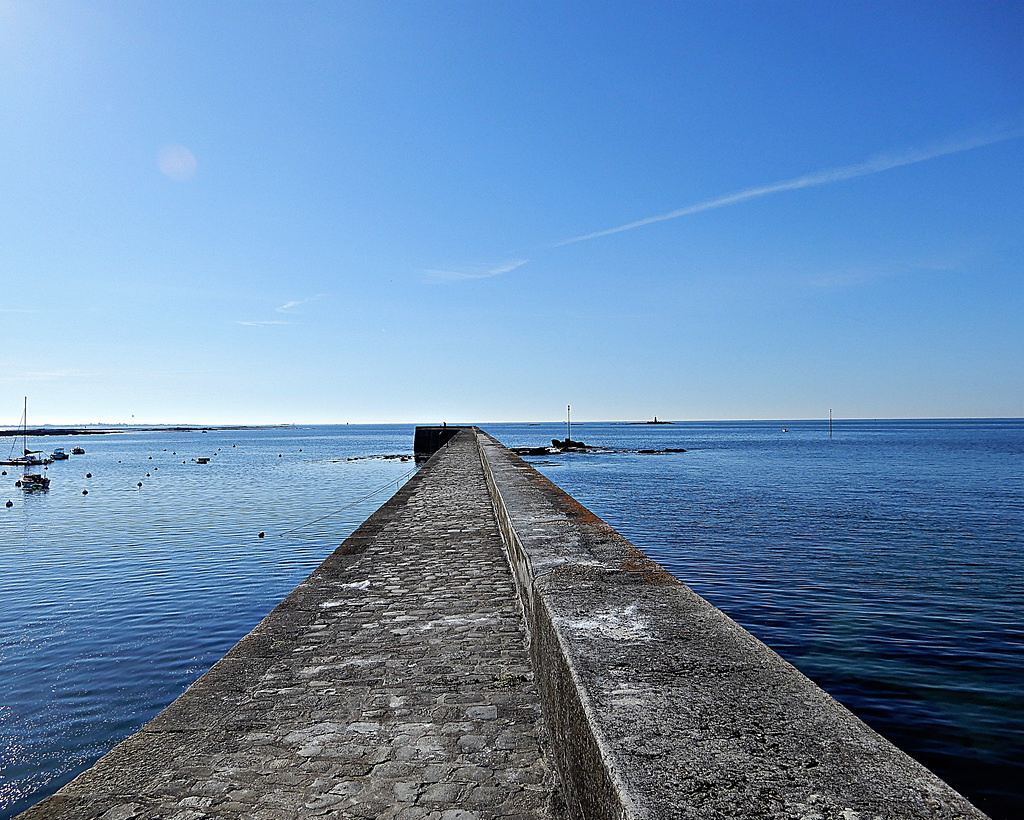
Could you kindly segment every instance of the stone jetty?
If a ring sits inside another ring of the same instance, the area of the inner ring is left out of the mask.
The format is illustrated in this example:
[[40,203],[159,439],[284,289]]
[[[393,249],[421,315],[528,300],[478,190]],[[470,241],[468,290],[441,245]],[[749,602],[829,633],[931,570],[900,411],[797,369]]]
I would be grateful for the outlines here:
[[489,436],[474,428],[449,429],[424,467],[230,652],[162,713],[61,790],[19,816],[25,820],[76,818],[100,820],[238,818],[285,820],[302,817],[479,820],[486,818],[769,818],[781,820],[874,820],[878,818],[984,818],[965,798],[878,735],[804,676]]

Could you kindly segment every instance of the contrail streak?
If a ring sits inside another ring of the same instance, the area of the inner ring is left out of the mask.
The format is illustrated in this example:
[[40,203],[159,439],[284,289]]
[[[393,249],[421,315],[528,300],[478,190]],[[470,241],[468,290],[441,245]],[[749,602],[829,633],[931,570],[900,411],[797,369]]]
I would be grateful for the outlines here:
[[627,231],[653,224],[726,206],[776,193],[818,186],[877,173],[1021,137],[1024,132],[1018,131],[1012,133],[983,137],[941,145],[900,155],[883,155],[859,164],[823,170],[793,179],[753,188],[701,202],[663,214],[649,217],[612,228],[581,235],[556,243],[551,247],[559,247]]

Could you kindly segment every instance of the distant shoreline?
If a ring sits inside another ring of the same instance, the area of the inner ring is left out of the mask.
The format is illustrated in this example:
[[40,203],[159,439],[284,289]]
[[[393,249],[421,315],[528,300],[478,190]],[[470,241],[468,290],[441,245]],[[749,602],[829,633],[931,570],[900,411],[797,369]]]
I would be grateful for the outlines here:
[[294,425],[285,424],[279,425],[174,426],[136,427],[131,426],[117,427],[53,427],[31,428],[26,431],[21,429],[0,430],[0,437],[12,437],[21,436],[26,434],[31,437],[47,436],[99,435],[136,432],[196,432],[252,430],[287,428]]

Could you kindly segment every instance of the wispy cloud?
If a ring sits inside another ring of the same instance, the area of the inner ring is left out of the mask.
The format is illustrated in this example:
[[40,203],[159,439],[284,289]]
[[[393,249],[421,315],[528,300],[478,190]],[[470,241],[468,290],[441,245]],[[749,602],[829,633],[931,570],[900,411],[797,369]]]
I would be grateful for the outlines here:
[[496,266],[486,266],[478,269],[466,270],[436,269],[424,269],[423,273],[427,275],[430,281],[437,283],[447,283],[467,280],[488,278],[508,273],[526,264],[528,260],[515,260]]
[[317,294],[317,295],[309,298],[289,301],[277,308],[276,309],[277,312],[287,313],[302,305],[315,301],[324,297],[326,294]]
[[552,247],[559,247],[615,234],[658,223],[727,206],[777,193],[819,186],[869,175],[950,155],[997,143],[1019,138],[1024,135],[1023,130],[956,141],[949,141],[927,148],[899,154],[884,154],[858,164],[822,170],[792,179],[747,189],[720,197],[703,201],[659,215],[648,217],[615,227],[581,235],[555,243]]
[[941,259],[931,259],[911,261],[897,261],[871,266],[859,266],[826,272],[807,281],[807,285],[814,290],[839,290],[857,286],[877,280],[913,274],[943,273],[960,269],[970,258],[966,255]]
[[[276,313],[295,314],[297,308],[325,297],[327,294],[319,294],[305,299],[289,300],[275,309]],[[277,319],[273,320],[236,320],[236,324],[255,327],[279,325],[288,325],[295,324],[295,322]]]

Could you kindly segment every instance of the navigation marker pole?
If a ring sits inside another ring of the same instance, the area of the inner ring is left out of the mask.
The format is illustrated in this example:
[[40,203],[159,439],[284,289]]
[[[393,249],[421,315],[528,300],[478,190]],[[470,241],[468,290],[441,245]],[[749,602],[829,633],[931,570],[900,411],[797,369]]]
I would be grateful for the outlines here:
[[571,439],[571,405],[567,405],[567,447]]
[[830,407],[829,414],[829,430],[830,440],[833,436],[833,431],[832,414],[832,410]]

